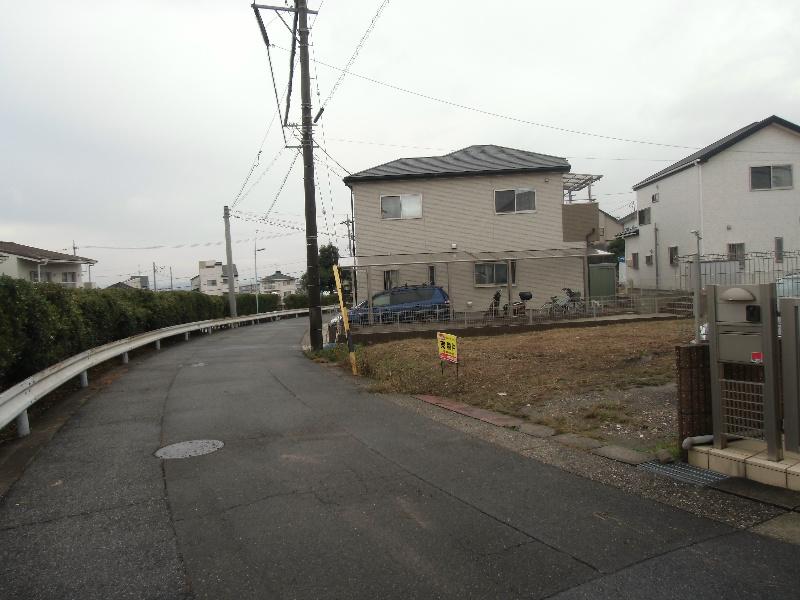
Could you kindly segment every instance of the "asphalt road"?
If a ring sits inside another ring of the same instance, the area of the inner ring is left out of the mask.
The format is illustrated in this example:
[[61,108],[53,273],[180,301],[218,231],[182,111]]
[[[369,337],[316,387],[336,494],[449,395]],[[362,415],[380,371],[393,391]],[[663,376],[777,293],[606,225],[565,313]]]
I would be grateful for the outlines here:
[[[306,320],[289,320],[202,336],[131,363],[129,371],[85,404],[42,451],[0,505],[0,598],[232,598],[677,598],[792,598],[800,596],[800,548],[729,527],[553,468],[439,424],[302,357],[299,345]],[[161,461],[152,454],[163,445],[194,439],[221,439],[226,446],[212,455]]]

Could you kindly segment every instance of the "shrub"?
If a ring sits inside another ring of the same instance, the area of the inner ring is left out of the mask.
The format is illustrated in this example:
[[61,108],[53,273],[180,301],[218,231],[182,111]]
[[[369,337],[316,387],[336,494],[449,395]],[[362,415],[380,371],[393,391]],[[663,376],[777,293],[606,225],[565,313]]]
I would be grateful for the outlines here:
[[[90,348],[151,330],[188,322],[220,318],[228,313],[227,299],[189,292],[164,292],[154,293],[146,290],[104,289],[100,290],[70,289],[54,284],[37,284],[0,275],[0,391],[53,364]],[[259,299],[260,310],[270,310],[266,296]],[[255,300],[253,296],[253,313],[255,308]]]

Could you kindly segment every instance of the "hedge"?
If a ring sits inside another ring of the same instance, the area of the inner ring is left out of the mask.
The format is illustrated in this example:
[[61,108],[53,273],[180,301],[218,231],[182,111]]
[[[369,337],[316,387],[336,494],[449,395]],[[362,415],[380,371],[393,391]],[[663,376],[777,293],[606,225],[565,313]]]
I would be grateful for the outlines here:
[[[288,294],[284,299],[284,305],[286,309],[308,308],[308,298],[307,294],[302,293]],[[327,306],[329,305],[338,304],[338,297],[335,295],[321,295],[321,306]]]
[[[159,292],[131,289],[71,289],[48,283],[34,284],[25,280],[0,275],[0,391],[53,364],[90,348],[133,335],[177,324],[224,317],[229,314],[227,298],[210,296],[194,292]],[[237,296],[237,311],[239,315],[255,314],[255,295],[241,294]],[[259,295],[259,308],[261,312],[278,309],[278,296]]]

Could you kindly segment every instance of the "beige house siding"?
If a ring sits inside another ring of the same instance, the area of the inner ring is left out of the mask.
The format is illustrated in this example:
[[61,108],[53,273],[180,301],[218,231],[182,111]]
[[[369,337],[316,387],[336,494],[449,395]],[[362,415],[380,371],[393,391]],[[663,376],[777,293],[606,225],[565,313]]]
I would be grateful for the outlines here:
[[[471,176],[352,183],[357,255],[366,256],[418,252],[433,252],[450,251],[453,243],[460,250],[470,252],[533,249],[559,249],[573,246],[562,239],[562,219],[563,187],[560,173],[523,173],[503,175]],[[381,220],[380,196],[398,194],[420,194],[422,198],[422,217],[417,219]],[[536,210],[530,213],[508,214],[494,214],[494,190],[529,188],[536,191]]]
[[[513,287],[513,299],[517,301],[519,292],[530,291],[535,295],[529,306],[535,309],[548,301],[551,296],[563,296],[562,288],[567,287],[583,293],[583,256],[556,257],[517,259],[516,264],[516,283]],[[502,304],[507,303],[507,285],[475,285],[474,274],[474,262],[432,263],[436,270],[436,283],[448,292],[455,311],[487,309],[495,291],[502,290]],[[428,283],[428,264],[388,264],[359,269],[358,275],[358,300],[366,299],[368,288],[372,295],[383,290],[384,270],[398,270],[400,286]],[[463,261],[465,256],[459,256],[456,260]],[[416,261],[423,257],[408,257]],[[467,302],[472,302],[471,308]]]
[[623,229],[623,225],[615,219],[602,211],[599,211],[599,239],[606,242],[612,241],[618,233],[621,233]]

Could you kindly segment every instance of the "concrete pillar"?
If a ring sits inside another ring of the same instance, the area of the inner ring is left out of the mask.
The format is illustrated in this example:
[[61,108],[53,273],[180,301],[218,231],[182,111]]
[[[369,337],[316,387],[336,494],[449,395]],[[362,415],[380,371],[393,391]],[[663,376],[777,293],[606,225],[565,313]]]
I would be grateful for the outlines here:
[[24,437],[30,434],[30,429],[27,410],[23,410],[16,418],[16,425],[17,429],[18,437]]

